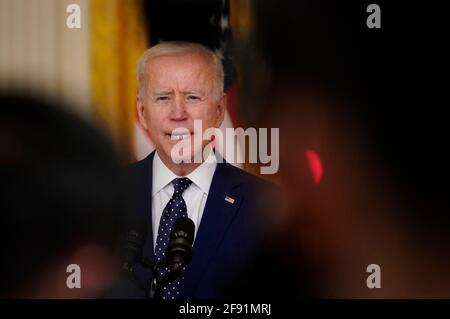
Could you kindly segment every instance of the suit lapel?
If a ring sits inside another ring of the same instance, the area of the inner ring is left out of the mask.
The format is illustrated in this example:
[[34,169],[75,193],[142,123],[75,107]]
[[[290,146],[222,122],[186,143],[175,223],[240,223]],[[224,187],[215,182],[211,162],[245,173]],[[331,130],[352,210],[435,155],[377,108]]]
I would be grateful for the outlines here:
[[192,260],[186,269],[183,292],[184,297],[192,296],[203,274],[206,270],[225,235],[243,199],[243,197],[238,187],[241,182],[239,178],[230,169],[229,164],[223,163],[218,163],[212,182],[198,232],[194,243]]

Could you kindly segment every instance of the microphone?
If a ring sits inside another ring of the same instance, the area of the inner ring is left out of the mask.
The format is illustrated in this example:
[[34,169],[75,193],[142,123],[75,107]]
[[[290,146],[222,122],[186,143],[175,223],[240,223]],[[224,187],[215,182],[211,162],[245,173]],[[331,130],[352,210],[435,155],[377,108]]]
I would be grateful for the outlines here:
[[145,293],[147,289],[145,286],[137,277],[134,269],[136,265],[143,265],[145,259],[143,256],[143,249],[147,233],[147,222],[143,217],[133,213],[127,215],[121,226],[120,233],[116,248],[116,253],[119,259],[120,275],[107,293],[105,297],[115,299],[122,298],[136,287]]
[[120,249],[120,253],[122,262],[122,266],[121,269],[125,274],[133,276],[133,264],[138,263],[142,263],[143,259],[143,248],[145,239],[147,235],[147,225],[146,220],[137,216],[133,216],[128,223],[128,230],[123,237],[122,242]]
[[[195,226],[192,220],[186,217],[181,217],[175,221],[170,234],[168,244],[165,253],[165,260],[161,263],[156,263],[153,272],[153,278],[150,285],[149,294],[150,299],[158,298],[160,290],[172,281],[179,277],[184,267],[190,260],[192,256],[192,247],[194,236]],[[158,267],[168,267],[169,269],[165,276],[158,282],[156,273]]]
[[166,249],[166,258],[165,262],[169,269],[172,278],[178,276],[182,271],[185,265],[191,260],[192,254],[192,247],[194,238],[195,226],[193,221],[185,216],[176,220],[172,228],[168,245]]

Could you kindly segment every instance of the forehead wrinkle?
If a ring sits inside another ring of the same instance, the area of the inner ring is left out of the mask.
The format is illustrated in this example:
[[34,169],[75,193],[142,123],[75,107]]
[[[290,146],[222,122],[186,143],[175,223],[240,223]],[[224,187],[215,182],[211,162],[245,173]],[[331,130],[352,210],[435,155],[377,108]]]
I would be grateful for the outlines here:
[[157,95],[169,95],[174,94],[173,90],[154,90],[150,93],[152,94]]
[[[203,58],[193,57],[180,61],[181,60],[169,61],[176,56],[162,56],[156,58],[147,65],[148,69],[148,85],[152,82],[152,87],[158,87],[162,91],[170,91],[175,89],[180,92],[197,92],[206,93],[207,90],[214,91],[213,82],[214,77],[212,68],[209,66]],[[197,84],[193,84],[192,82],[200,83],[205,88],[199,88]],[[160,63],[156,63],[159,59]]]

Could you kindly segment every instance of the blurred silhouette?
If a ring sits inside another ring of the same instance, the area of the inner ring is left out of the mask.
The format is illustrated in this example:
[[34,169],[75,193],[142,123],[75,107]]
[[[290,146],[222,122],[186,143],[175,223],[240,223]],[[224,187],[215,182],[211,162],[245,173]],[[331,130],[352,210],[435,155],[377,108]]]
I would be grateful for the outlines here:
[[[448,156],[445,151],[449,127],[442,105],[448,98],[437,73],[449,65],[441,39],[443,28],[437,10],[426,6],[416,7],[377,1],[382,9],[382,30],[369,30],[365,23],[367,2],[301,1],[264,1],[255,6],[256,30],[254,38],[255,59],[247,58],[242,65],[244,84],[253,84],[242,90],[249,126],[280,128],[280,170],[278,179],[282,187],[279,209],[274,216],[271,240],[272,254],[285,256],[270,266],[278,288],[263,290],[262,295],[281,298],[309,296],[314,297],[387,298],[450,297],[450,241]],[[381,288],[369,289],[366,284],[369,264],[378,264],[381,268]],[[321,168],[321,178],[315,178],[310,166]],[[268,70],[265,82],[258,78],[263,67]],[[407,17],[420,16],[423,23],[416,24]],[[250,282],[254,272],[250,271],[242,277]],[[256,271],[265,272],[264,263],[259,262]],[[251,60],[264,61],[265,65],[252,65]],[[271,260],[263,253],[261,260]]]
[[[107,139],[91,126],[72,115],[60,110],[61,105],[52,105],[38,100],[17,95],[1,95],[0,100],[0,173],[1,186],[0,197],[0,243],[1,274],[0,296],[10,298],[99,298],[114,282],[119,265],[115,256],[116,243],[125,215],[129,210],[128,181],[120,168],[119,161]],[[80,265],[80,288],[69,289],[66,284],[67,279],[74,271],[67,272],[67,267],[72,264]]]

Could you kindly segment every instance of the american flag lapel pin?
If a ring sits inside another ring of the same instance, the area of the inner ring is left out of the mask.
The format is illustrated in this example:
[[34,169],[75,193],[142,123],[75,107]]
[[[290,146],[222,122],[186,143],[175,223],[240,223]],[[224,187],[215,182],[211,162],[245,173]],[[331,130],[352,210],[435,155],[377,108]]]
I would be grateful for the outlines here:
[[235,200],[234,198],[227,196],[225,196],[225,201],[230,202],[228,203],[234,204]]

